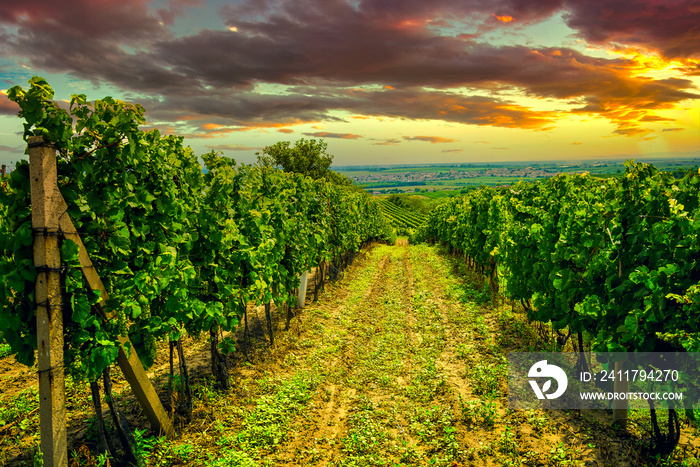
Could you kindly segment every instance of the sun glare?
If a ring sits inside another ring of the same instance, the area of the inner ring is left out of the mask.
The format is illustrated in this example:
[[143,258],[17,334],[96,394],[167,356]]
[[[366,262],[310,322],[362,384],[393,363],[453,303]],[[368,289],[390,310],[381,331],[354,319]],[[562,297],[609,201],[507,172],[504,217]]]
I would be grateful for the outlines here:
[[630,70],[632,78],[642,75],[659,79],[674,77],[678,77],[678,71],[683,69],[696,67],[700,64],[700,60],[695,59],[671,60],[664,58],[653,52],[635,48],[626,48],[622,49],[611,49],[607,51],[611,55],[621,57],[631,61],[634,65]]

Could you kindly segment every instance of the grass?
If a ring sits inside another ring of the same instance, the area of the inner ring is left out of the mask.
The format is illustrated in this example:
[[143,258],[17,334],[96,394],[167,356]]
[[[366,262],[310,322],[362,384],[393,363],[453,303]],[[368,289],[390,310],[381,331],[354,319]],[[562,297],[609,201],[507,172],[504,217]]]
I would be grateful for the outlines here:
[[352,414],[349,418],[349,428],[346,435],[340,441],[343,458],[339,460],[337,465],[344,466],[358,466],[385,465],[384,460],[387,452],[391,450],[389,443],[391,439],[387,430],[386,421],[391,415],[384,410],[375,406],[373,402],[366,398],[361,398],[356,401]]
[[20,447],[27,451],[28,458],[35,458],[39,455],[38,451],[39,415],[38,409],[39,399],[36,388],[28,388],[14,395],[0,394],[0,465],[4,465],[7,460],[11,457],[10,453]]
[[285,442],[293,419],[305,410],[306,404],[310,398],[317,383],[312,375],[301,373],[291,379],[277,382],[264,379],[258,383],[265,394],[259,397],[253,409],[249,410],[238,408],[233,408],[232,413],[238,415],[243,420],[240,429],[230,430],[229,427],[236,427],[236,422],[231,426],[223,422],[216,429],[221,432],[222,436],[216,443],[219,448],[225,450],[226,455],[221,459],[211,458],[212,465],[258,465],[257,461],[267,454],[274,451],[280,444]]
[[11,354],[11,350],[10,345],[2,341],[0,341],[0,358],[3,358],[8,356]]
[[480,426],[489,429],[493,429],[499,417],[497,411],[497,403],[491,399],[480,399],[468,401],[463,401],[460,396],[460,415],[462,422],[469,426]]
[[9,396],[0,394],[0,427],[7,431],[11,425],[17,428],[21,433],[38,427],[38,408],[39,400],[36,388],[30,388],[20,392],[15,396]]

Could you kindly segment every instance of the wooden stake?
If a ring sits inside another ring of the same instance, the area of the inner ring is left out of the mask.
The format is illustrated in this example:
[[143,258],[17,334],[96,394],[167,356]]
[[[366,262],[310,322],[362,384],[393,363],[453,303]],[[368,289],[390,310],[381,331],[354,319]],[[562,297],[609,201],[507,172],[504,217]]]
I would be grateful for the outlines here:
[[30,163],[32,218],[32,226],[34,230],[34,241],[33,246],[34,264],[38,272],[35,287],[35,299],[37,306],[37,341],[40,417],[40,440],[44,466],[68,466],[63,348],[64,344],[63,327],[62,293],[61,288],[58,200],[62,199],[57,186],[57,173],[55,151],[52,147],[44,144],[42,137],[30,137],[28,142]]

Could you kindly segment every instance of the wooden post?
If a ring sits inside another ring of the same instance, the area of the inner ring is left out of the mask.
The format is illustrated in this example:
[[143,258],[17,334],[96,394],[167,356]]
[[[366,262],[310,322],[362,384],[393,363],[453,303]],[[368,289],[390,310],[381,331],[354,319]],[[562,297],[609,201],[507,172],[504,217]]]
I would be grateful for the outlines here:
[[[161,402],[142,365],[135,349],[126,336],[119,336],[120,345],[117,363],[122,371],[151,425],[153,431],[171,437],[175,437],[175,430]],[[91,290],[100,292],[100,300],[96,308],[105,320],[113,319],[114,313],[106,314],[105,307],[108,296],[107,292],[91,261],[87,251],[67,211],[67,206],[57,187],[55,168],[55,153],[54,149],[49,149],[50,157],[53,161],[54,167],[53,185],[57,195],[55,201],[59,229],[62,236],[75,242],[79,248],[79,259],[83,274]],[[127,357],[126,347],[129,349]]]
[[34,230],[33,255],[38,274],[36,279],[35,292],[37,327],[37,345],[40,413],[40,440],[44,466],[68,466],[63,348],[64,344],[61,275],[60,271],[61,265],[59,239],[59,211],[58,206],[61,196],[57,186],[57,172],[55,151],[51,146],[43,144],[43,137],[30,137],[28,142],[30,163],[32,218],[32,226]]
[[[613,399],[613,424],[619,425],[622,429],[626,429],[628,416],[628,402],[625,396],[625,399]],[[613,392],[616,394],[629,393],[629,382],[624,371],[624,361],[615,362],[614,370],[615,372],[614,387]]]
[[0,178],[3,178],[6,174],[6,166],[7,165],[3,164],[2,165],[0,168]]
[[298,308],[304,308],[308,278],[308,270],[302,274],[300,278],[300,282],[298,300]]

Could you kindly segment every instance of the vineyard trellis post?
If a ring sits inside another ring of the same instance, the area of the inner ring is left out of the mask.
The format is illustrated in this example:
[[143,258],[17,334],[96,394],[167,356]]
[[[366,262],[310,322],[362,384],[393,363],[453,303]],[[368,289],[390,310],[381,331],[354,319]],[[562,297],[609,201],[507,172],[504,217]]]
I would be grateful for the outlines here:
[[53,147],[44,143],[42,137],[31,137],[28,142],[30,163],[33,242],[34,265],[37,271],[35,290],[37,329],[37,354],[40,413],[40,440],[44,466],[68,466],[65,394],[65,379],[63,355],[64,338],[63,333],[63,318],[61,284],[61,264],[59,238],[59,201],[61,197],[57,184],[57,171],[55,153]]
[[[62,313],[51,313],[61,309],[61,280],[60,238],[70,239],[78,245],[81,269],[90,288],[94,291],[99,291],[100,301],[97,308],[104,319],[110,319],[114,316],[105,312],[104,306],[108,298],[107,292],[89,257],[88,253],[67,211],[67,205],[58,188],[55,148],[40,136],[29,137],[32,213],[32,226],[34,230],[34,262],[38,272],[36,289],[41,438],[41,447],[45,465],[67,466],[65,404],[65,387],[63,357],[63,330]],[[154,431],[171,437],[175,435],[173,426],[132,344],[126,336],[119,336],[120,346],[117,362],[143,410]],[[126,348],[130,349],[127,356]]]
[[300,277],[300,282],[298,298],[298,308],[304,308],[308,281],[308,271],[305,271]]

